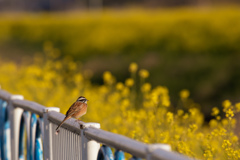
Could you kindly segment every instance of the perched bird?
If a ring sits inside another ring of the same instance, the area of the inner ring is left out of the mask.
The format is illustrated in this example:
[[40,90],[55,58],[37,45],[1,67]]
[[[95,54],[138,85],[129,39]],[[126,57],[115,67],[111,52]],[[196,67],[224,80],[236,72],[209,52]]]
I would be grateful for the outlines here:
[[64,119],[63,120],[56,129],[56,134],[58,134],[59,130],[58,130],[61,125],[67,120],[71,118],[75,118],[78,119],[85,114],[86,114],[87,110],[87,101],[88,101],[85,97],[81,96],[76,100],[77,101],[73,103],[68,110]]

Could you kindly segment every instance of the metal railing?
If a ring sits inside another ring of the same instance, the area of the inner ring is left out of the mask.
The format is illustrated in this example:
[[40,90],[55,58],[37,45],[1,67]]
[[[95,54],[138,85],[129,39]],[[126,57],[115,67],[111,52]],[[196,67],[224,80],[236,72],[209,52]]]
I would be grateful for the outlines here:
[[[100,129],[100,124],[96,123],[83,123],[83,127],[81,130],[79,123],[74,119],[69,119],[62,125],[60,134],[56,135],[55,130],[58,124],[64,119],[65,115],[59,113],[59,108],[53,107],[46,107],[31,101],[24,100],[22,95],[12,95],[5,91],[0,89],[0,160],[15,160],[20,159],[39,160],[43,159],[48,160],[73,160],[77,159],[82,160],[96,160],[107,159],[111,160],[115,159],[120,160],[124,159],[124,151],[132,155],[132,160],[141,158],[149,160],[185,160],[189,158],[172,151],[170,145],[160,144],[145,144],[126,137],[124,136],[105,131]],[[115,153],[113,157],[111,148],[115,148]]]

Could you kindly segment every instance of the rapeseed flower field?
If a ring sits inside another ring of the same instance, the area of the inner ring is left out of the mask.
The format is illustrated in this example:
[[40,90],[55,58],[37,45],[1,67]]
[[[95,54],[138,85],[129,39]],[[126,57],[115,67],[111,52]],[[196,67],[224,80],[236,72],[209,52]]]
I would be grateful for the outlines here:
[[[118,80],[123,81],[127,74],[127,66],[133,61],[148,69],[151,74],[148,79],[152,86],[163,84],[167,86],[169,90],[174,104],[179,91],[184,88],[191,90],[191,96],[199,103],[210,106],[218,104],[227,97],[233,100],[239,99],[240,90],[239,77],[240,63],[238,62],[240,49],[240,14],[238,6],[228,6],[208,7],[188,7],[151,9],[129,8],[116,10],[112,9],[105,9],[100,12],[83,11],[61,12],[26,12],[16,13],[0,12],[0,56],[4,59],[13,59],[17,61],[25,61],[26,57],[32,57],[33,53],[41,52],[43,44],[49,41],[56,47],[61,57],[71,56],[75,61],[79,61],[83,62],[83,69],[86,64],[95,73],[92,78],[92,82],[101,83],[101,75],[103,71],[110,70]],[[110,69],[104,62],[99,62],[99,58],[101,60],[108,61],[112,64]],[[210,111],[208,107],[204,107],[204,113],[210,115]],[[174,78],[178,79],[177,84]],[[224,93],[220,92],[224,89]]]
[[129,77],[123,82],[119,82],[110,71],[103,72],[103,85],[92,84],[91,80],[92,72],[88,70],[82,70],[80,63],[75,62],[69,57],[59,58],[59,51],[47,44],[44,48],[44,52],[46,56],[36,55],[32,63],[23,63],[19,65],[15,63],[3,61],[0,60],[0,84],[2,88],[14,94],[20,94],[24,95],[25,99],[32,100],[49,107],[53,106],[60,107],[62,113],[65,113],[70,105],[76,100],[78,96],[83,95],[90,100],[89,103],[88,113],[82,117],[82,121],[100,123],[102,129],[121,134],[146,143],[166,143],[171,145],[172,149],[180,153],[196,158],[209,160],[232,159],[240,159],[239,134],[235,132],[236,123],[235,114],[240,112],[240,103],[233,104],[229,100],[225,100],[221,106],[212,108],[212,118],[208,123],[204,122],[204,116],[201,110],[201,106],[193,101],[190,97],[191,93],[184,88],[179,94],[179,103],[176,107],[171,104],[168,88],[160,85],[155,87],[148,83],[148,79],[151,74],[148,70],[140,68],[134,62],[129,65]]
[[[195,98],[206,94],[225,97],[230,97],[238,100],[239,90],[239,79],[240,25],[239,7],[234,7],[196,8],[161,9],[155,10],[129,9],[116,11],[106,10],[102,12],[36,13],[32,14],[26,13],[15,14],[11,13],[1,13],[0,24],[0,84],[1,88],[13,94],[21,94],[28,100],[35,101],[47,107],[59,107],[64,115],[71,104],[81,95],[90,100],[88,111],[81,119],[86,122],[99,122],[102,129],[127,136],[146,143],[165,143],[170,144],[173,150],[191,157],[199,159],[211,160],[240,159],[239,131],[237,131],[237,115],[240,111],[240,102],[234,103],[227,99],[223,101],[221,106],[214,106],[210,109],[211,119],[205,120],[204,113],[209,110],[192,100],[193,94],[189,90],[182,88],[177,101],[171,95],[170,88],[176,91],[187,82],[191,91],[200,92]],[[121,60],[121,69],[119,75],[115,75],[107,69],[102,73],[102,83],[95,84],[93,78],[97,73],[83,67],[83,63],[94,58],[103,58],[116,56],[120,59],[115,58],[113,63]],[[149,61],[145,61],[148,53],[152,54],[154,59],[160,59],[151,66]],[[148,63],[149,70],[140,67],[138,61]],[[231,94],[225,92],[221,93],[224,87],[231,90]],[[173,79],[178,71],[178,80]],[[193,89],[196,85],[196,80],[199,82],[197,88]],[[162,86],[160,81],[170,86]],[[126,79],[118,79],[127,75]],[[13,58],[15,62],[8,60]],[[217,104],[222,102],[213,102]]]

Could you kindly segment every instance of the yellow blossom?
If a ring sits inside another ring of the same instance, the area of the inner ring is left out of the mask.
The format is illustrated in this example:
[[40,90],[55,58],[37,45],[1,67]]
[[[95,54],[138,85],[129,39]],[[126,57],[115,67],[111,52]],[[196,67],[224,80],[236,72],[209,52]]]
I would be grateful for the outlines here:
[[180,116],[182,116],[184,113],[184,111],[180,109],[180,110],[177,111],[177,115]]
[[189,97],[190,93],[187,89],[185,89],[180,92],[180,97],[183,99],[185,99]]
[[233,143],[237,143],[239,139],[238,136],[234,135],[234,137],[233,135],[231,139]]
[[212,108],[212,112],[211,115],[213,116],[217,116],[219,113],[219,109],[217,107],[213,107],[215,108]]
[[139,72],[140,77],[145,78],[149,77],[149,72],[145,69],[141,69]]
[[129,67],[129,71],[132,73],[135,73],[137,71],[138,67],[138,65],[134,62],[132,62]]
[[188,119],[189,117],[189,116],[186,112],[183,117],[183,119]]
[[199,127],[195,124],[193,124],[189,126],[189,132],[195,132],[198,128]]
[[162,105],[166,107],[169,107],[171,103],[170,102],[168,98],[167,97],[163,97],[162,100]]
[[116,85],[116,89],[119,90],[123,90],[124,86],[125,85],[121,82],[118,82]]
[[222,148],[227,149],[227,148],[232,146],[232,143],[228,140],[224,140],[222,144]]
[[111,73],[112,72],[106,71],[103,73],[103,79],[105,83],[109,84],[113,84],[115,80]]
[[221,120],[223,121],[222,122],[223,126],[227,126],[229,124],[227,119],[225,118]]
[[151,89],[151,84],[149,83],[144,83],[141,88],[141,91],[144,92],[149,92]]
[[224,111],[225,111],[231,106],[231,102],[229,100],[225,100],[224,102],[223,100],[222,106],[224,107]]
[[125,84],[126,86],[131,87],[134,85],[134,80],[132,78],[128,78],[127,80],[126,78]]
[[122,91],[122,96],[124,97],[129,96],[130,92],[130,91],[128,87],[124,87],[124,89]]
[[74,78],[77,84],[78,83],[83,81],[83,78],[81,74],[76,74]]
[[238,112],[240,112],[240,102],[235,104],[236,110]]
[[211,128],[213,128],[217,127],[218,123],[217,120],[213,119],[211,120],[210,120],[209,124]]
[[173,121],[173,113],[172,112],[168,112],[167,115],[167,121],[168,123],[172,123]]
[[216,120],[221,120],[221,116],[216,116]]
[[234,116],[234,114],[232,110],[230,109],[228,109],[226,113],[226,117],[230,119]]

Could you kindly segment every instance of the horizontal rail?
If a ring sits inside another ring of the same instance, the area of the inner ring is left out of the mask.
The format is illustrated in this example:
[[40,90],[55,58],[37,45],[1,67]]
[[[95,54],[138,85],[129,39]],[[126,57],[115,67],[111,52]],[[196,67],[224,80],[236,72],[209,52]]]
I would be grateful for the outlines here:
[[113,147],[120,150],[130,153],[136,156],[137,157],[144,158],[146,157],[147,145],[137,141],[131,139],[121,135],[116,134],[99,129],[91,127],[87,127],[84,132],[87,138],[95,140],[99,142],[108,146]]
[[[79,134],[80,134],[80,124],[76,122],[76,120],[72,118],[68,120],[63,123],[62,127],[67,129],[72,132]],[[54,111],[50,111],[49,113],[48,111],[48,120],[56,124],[60,124],[61,122],[65,117],[66,116],[62,114]]]
[[151,160],[160,160],[158,159],[167,160],[191,160],[191,158],[184,156],[178,153],[170,152],[168,152],[164,150],[157,148],[159,149],[155,149],[151,154]]
[[84,131],[86,137],[93,140],[106,145],[123,151],[131,154],[137,157],[142,158],[146,158],[148,155],[150,151],[151,153],[151,159],[174,160],[189,160],[190,158],[184,156],[174,152],[170,152],[156,147],[158,145],[150,145],[142,143],[127,137],[109,132],[97,128],[91,127],[87,127]]
[[45,112],[46,108],[46,107],[35,102],[30,101],[26,100],[23,100],[16,99],[12,100],[13,105],[17,107],[21,108],[27,111],[29,111],[33,113],[37,114],[42,117],[44,112]]
[[10,99],[11,95],[11,94],[6,91],[0,89],[0,98],[6,101],[8,101]]

